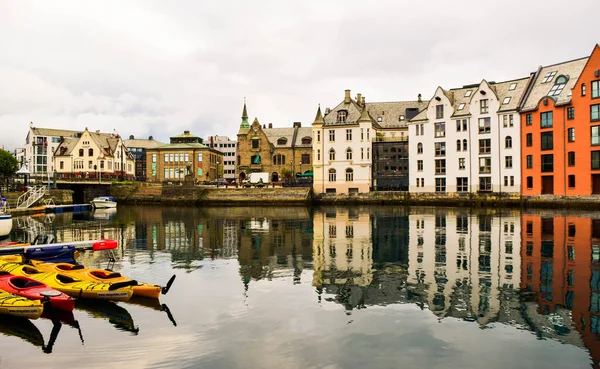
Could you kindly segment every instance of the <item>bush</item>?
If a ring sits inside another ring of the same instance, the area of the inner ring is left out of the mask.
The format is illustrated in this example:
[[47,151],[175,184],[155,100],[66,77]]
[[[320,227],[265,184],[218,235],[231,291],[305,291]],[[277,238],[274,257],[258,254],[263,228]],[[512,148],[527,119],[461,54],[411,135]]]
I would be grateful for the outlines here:
[[132,181],[121,181],[115,180],[110,183],[113,185],[134,185],[134,182]]

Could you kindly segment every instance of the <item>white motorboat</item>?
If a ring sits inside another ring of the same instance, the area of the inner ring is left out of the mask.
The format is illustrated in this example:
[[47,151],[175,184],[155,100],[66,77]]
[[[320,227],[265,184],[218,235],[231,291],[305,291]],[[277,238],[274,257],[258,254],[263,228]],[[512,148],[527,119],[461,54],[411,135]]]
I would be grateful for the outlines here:
[[3,195],[0,198],[0,238],[4,238],[4,237],[8,236],[12,229],[12,217],[10,213],[8,213],[8,207],[6,199]]
[[93,199],[91,203],[94,209],[101,209],[116,208],[117,204],[113,196],[101,196]]

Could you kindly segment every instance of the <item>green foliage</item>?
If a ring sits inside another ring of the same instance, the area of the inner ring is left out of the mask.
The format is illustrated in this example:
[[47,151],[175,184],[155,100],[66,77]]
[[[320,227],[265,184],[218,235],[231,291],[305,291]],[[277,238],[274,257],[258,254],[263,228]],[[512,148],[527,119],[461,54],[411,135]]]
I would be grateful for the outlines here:
[[134,185],[134,182],[132,181],[121,181],[115,180],[110,183],[113,185]]
[[291,170],[287,168],[282,168],[281,171],[281,176],[285,179],[292,179],[294,174],[293,174],[292,170]]
[[19,164],[16,158],[8,151],[0,149],[0,176],[6,178],[11,177],[15,175],[19,168]]

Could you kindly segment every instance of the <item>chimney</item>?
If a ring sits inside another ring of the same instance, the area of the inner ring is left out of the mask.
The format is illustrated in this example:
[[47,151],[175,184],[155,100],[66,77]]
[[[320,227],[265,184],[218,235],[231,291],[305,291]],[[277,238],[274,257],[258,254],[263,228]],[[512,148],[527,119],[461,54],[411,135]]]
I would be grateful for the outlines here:
[[190,134],[190,131],[188,130],[184,130],[184,134]]
[[422,96],[419,92],[418,97],[418,102],[422,102]]
[[131,140],[135,139],[134,138],[134,135],[130,135],[129,138]]
[[148,139],[149,140],[153,140],[153,136],[151,134]]
[[294,122],[293,125],[294,128],[301,128],[301,122]]
[[272,123],[269,123],[268,128],[271,129],[273,128]]
[[33,122],[30,122],[30,127],[33,128]]
[[326,108],[325,111],[325,115],[329,114],[330,112],[330,108]]
[[359,105],[359,107],[362,103],[361,93],[357,93],[356,100]]
[[366,106],[366,101],[364,95],[362,98],[362,106]]
[[263,129],[266,129],[266,124],[263,124]]
[[345,104],[349,104],[351,100],[351,90],[347,89],[346,91],[345,89],[345,97],[344,102]]

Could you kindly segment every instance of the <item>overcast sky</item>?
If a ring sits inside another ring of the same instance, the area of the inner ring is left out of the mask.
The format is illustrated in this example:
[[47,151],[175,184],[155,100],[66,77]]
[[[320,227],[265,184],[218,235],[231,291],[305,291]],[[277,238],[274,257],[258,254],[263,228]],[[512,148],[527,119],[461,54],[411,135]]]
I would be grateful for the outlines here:
[[131,1],[48,1],[0,0],[0,143],[10,150],[23,145],[30,120],[39,127],[117,131],[123,136],[145,138],[149,135],[167,143],[169,136],[188,130],[202,137],[217,134],[235,139],[245,96],[250,118],[279,127],[289,127],[295,121],[301,121],[303,126],[311,125],[318,105],[333,108],[343,97],[345,88],[366,95],[367,102],[413,100],[421,93],[428,99],[438,86],[453,88],[485,79],[499,81],[524,77],[541,65],[550,64],[586,56],[600,40],[598,0],[547,1],[350,1]]

